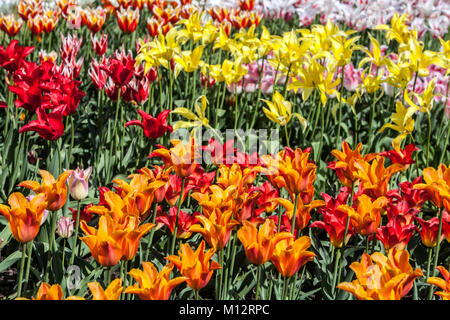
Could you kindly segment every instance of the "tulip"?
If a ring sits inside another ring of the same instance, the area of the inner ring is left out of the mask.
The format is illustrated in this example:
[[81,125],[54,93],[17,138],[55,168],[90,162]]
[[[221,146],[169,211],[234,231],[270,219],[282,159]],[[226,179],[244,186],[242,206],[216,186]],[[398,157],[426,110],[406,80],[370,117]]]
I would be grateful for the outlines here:
[[37,120],[33,120],[29,123],[19,129],[19,133],[30,131],[34,131],[38,133],[41,138],[52,141],[59,139],[63,135],[64,131],[63,117],[62,110],[56,111],[51,112],[47,114],[42,107],[36,109]]
[[60,217],[57,222],[57,229],[56,231],[60,237],[64,238],[68,238],[73,234],[75,221],[70,217]]
[[172,291],[175,287],[188,279],[187,277],[177,277],[170,280],[170,274],[175,266],[171,263],[167,264],[159,273],[154,265],[150,262],[143,262],[142,264],[143,270],[133,269],[128,273],[139,283],[126,288],[125,293],[137,294],[141,300],[168,300]]
[[405,250],[398,250],[394,248],[389,251],[388,257],[376,251],[371,256],[364,252],[360,262],[354,262],[349,266],[355,273],[357,279],[352,282],[345,282],[338,284],[338,288],[349,292],[356,296],[359,300],[399,300],[406,295],[412,288],[414,279],[423,275],[422,271],[417,268],[414,272],[409,262],[409,253]]
[[66,202],[67,196],[67,190],[66,181],[71,173],[70,171],[67,171],[58,176],[57,181],[47,170],[39,170],[43,181],[41,186],[38,182],[32,181],[23,181],[17,185],[23,187],[30,189],[36,193],[45,193],[47,201],[47,207],[46,209],[54,212],[62,208]]
[[226,245],[229,239],[232,229],[240,223],[232,218],[232,211],[228,210],[223,212],[219,209],[213,209],[209,216],[199,215],[195,218],[201,223],[192,225],[189,230],[191,232],[197,232],[201,234],[211,247],[218,251],[222,250]]
[[120,10],[116,11],[116,16],[119,27],[123,32],[128,33],[133,33],[137,27],[137,26],[139,22],[139,10],[137,9],[134,10],[131,8],[124,9],[123,6]]
[[46,196],[43,192],[38,194],[29,202],[22,193],[17,192],[10,195],[8,200],[10,207],[0,204],[0,212],[7,220],[12,234],[17,241],[22,243],[26,243],[33,240],[39,232],[45,208],[47,207],[47,201]]
[[1,30],[5,32],[9,35],[10,39],[16,36],[20,30],[22,26],[22,20],[17,20],[12,13],[7,15],[2,17],[0,25]]
[[[43,282],[40,286],[37,293],[36,297],[32,297],[32,300],[86,300],[84,298],[76,296],[70,296],[65,299],[64,298],[64,296],[62,288],[59,284],[51,285],[47,283]],[[15,299],[19,300],[28,300],[28,299],[20,297]]]
[[309,251],[305,251],[311,246],[311,240],[308,236],[304,236],[295,240],[291,237],[283,240],[278,243],[275,247],[271,260],[277,269],[283,277],[288,278],[292,277],[296,273],[297,273],[302,266],[308,262],[313,260],[315,254]]
[[185,277],[187,283],[190,288],[197,291],[206,286],[210,280],[214,271],[222,267],[215,261],[210,261],[215,252],[215,248],[213,248],[204,253],[205,246],[205,242],[203,240],[195,252],[194,252],[188,243],[181,244],[181,249],[178,256],[172,255],[165,258],[166,259],[174,264],[180,272],[183,277]]
[[246,255],[249,261],[258,266],[262,265],[271,259],[273,254],[274,249],[278,242],[288,238],[292,237],[292,234],[287,232],[281,232],[277,233],[274,221],[267,218],[263,225],[259,229],[253,224],[247,221],[243,221],[243,226],[238,230],[237,235],[244,247]]
[[122,224],[120,229],[125,233],[122,244],[122,255],[121,260],[126,261],[133,259],[135,256],[139,247],[139,242],[143,235],[152,229],[156,225],[151,223],[147,223],[139,226],[139,218],[134,216],[127,216],[125,220],[124,224]]
[[381,227],[377,229],[376,235],[376,239],[380,240],[383,244],[387,252],[394,247],[400,250],[404,250],[409,242],[416,229],[414,224],[406,224],[407,220],[403,215],[394,216],[389,219],[387,225]]
[[103,31],[100,39],[99,39],[91,34],[91,38],[92,46],[96,55],[100,56],[104,56],[105,53],[107,49],[108,38],[108,34],[104,34]]
[[[416,227],[416,229],[419,233],[421,237],[422,242],[426,247],[431,248],[436,246],[438,241],[439,218],[438,217],[434,217],[426,221],[423,219],[419,217],[415,217],[415,220],[421,225],[421,229],[420,229]],[[444,237],[444,234],[441,234],[441,239],[440,237],[439,242],[441,242]]]
[[[190,231],[191,226],[198,222],[196,217],[199,215],[199,212],[195,212],[194,214],[190,214],[180,210],[179,218],[178,223],[177,233],[176,237],[179,239],[188,239],[192,235],[192,231]],[[168,214],[161,214],[156,217],[156,223],[164,225],[168,227],[172,234],[174,233],[177,214],[178,208],[176,207],[171,207]]]
[[0,66],[10,72],[15,72],[24,63],[25,57],[29,55],[34,49],[34,47],[25,47],[19,46],[19,41],[15,39],[11,41],[6,49],[2,46],[0,46]]
[[330,212],[323,211],[323,221],[317,221],[313,222],[310,226],[312,228],[320,228],[326,231],[328,234],[332,245],[337,248],[341,248],[345,243],[346,245],[351,236],[355,234],[353,226],[350,225],[347,231],[346,239],[344,241],[344,236],[346,228],[347,218],[348,220],[348,214],[339,210],[335,210]]
[[80,221],[80,227],[87,236],[80,238],[89,248],[94,259],[102,265],[108,267],[114,266],[119,262],[123,255],[123,242],[126,236],[125,232],[119,228],[118,224],[113,219],[107,215],[100,217],[99,222],[98,230],[87,225],[85,221]]
[[70,175],[67,182],[69,188],[69,192],[73,199],[79,201],[85,199],[88,195],[88,180],[92,172],[92,167],[86,168],[88,169],[83,170],[78,167],[76,170],[70,170]]
[[140,126],[143,130],[146,137],[150,139],[156,139],[164,135],[168,131],[172,132],[173,128],[167,124],[167,117],[171,110],[166,110],[162,112],[155,118],[145,112],[141,110],[138,110],[138,114],[142,117],[142,121],[136,120],[129,121],[125,124],[125,128],[131,125],[135,125]]
[[123,292],[122,281],[121,279],[116,279],[110,283],[106,289],[103,289],[99,283],[97,282],[92,282],[88,283],[88,286],[92,294],[92,300],[119,300],[119,298],[122,292]]
[[355,229],[355,231],[359,233],[364,236],[368,236],[375,233],[380,224],[381,220],[381,212],[388,203],[388,199],[384,197],[380,197],[373,202],[369,196],[364,194],[358,197],[358,205],[356,210],[353,208],[346,205],[339,205],[338,210],[343,212],[349,215],[352,224]]
[[428,278],[427,283],[437,286],[443,290],[445,291],[438,291],[434,293],[439,296],[444,300],[450,300],[450,275],[449,271],[442,266],[437,266],[436,269],[440,271],[440,272],[444,278],[444,279],[437,277],[432,277]]

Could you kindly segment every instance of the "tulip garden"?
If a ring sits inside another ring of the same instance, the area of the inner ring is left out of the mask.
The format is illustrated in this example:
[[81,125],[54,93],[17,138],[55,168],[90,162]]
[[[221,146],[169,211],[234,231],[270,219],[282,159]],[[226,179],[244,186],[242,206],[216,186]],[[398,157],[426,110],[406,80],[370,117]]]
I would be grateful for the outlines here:
[[[224,1],[117,0],[113,1],[41,0],[18,0],[0,15],[0,196],[0,300],[450,300],[450,105],[449,96],[450,50],[450,5],[444,1],[414,0],[376,7],[377,1],[326,1],[270,1],[248,0]],[[258,149],[251,148],[251,140],[258,140]]]

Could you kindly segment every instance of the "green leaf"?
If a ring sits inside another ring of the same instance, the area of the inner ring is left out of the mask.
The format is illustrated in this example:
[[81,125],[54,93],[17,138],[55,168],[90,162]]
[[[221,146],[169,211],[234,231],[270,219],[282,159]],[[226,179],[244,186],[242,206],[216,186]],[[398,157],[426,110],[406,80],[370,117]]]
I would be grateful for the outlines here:
[[16,262],[21,259],[22,255],[22,252],[20,251],[15,251],[4,260],[0,263],[0,273],[4,271],[14,264]]

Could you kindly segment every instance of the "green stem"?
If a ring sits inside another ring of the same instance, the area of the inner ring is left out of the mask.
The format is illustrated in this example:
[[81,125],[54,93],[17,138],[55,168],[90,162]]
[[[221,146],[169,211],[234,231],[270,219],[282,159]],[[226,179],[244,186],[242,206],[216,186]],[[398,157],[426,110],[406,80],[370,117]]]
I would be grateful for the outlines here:
[[[436,272],[438,264],[438,260],[440,248],[441,237],[442,233],[443,216],[443,212],[440,208],[438,214],[440,215],[439,222],[438,232],[437,237],[437,242],[436,246],[434,259],[432,276],[435,277],[437,272]],[[430,286],[429,294],[428,296],[428,300],[432,300],[434,286]]]
[[[295,228],[296,216],[298,203],[298,199],[299,195],[297,194],[295,194],[295,202],[293,211],[293,215],[291,223],[291,232],[294,236]],[[281,222],[282,221],[279,221],[279,225]]]
[[173,255],[175,251],[176,238],[177,234],[179,217],[180,212],[183,199],[184,189],[185,178],[183,176],[181,184],[181,191],[180,196],[178,200],[178,204],[176,221],[175,222],[174,231],[172,239],[171,249],[170,254]]
[[[145,256],[145,261],[149,261],[148,259],[149,257],[150,249],[152,245],[153,238],[155,230],[154,229],[156,228],[152,228],[151,232],[150,230],[150,236],[147,245]],[[158,203],[155,201],[154,207],[153,211],[152,224],[156,224],[155,223],[157,212]]]
[[22,288],[23,274],[25,261],[26,253],[25,254],[27,244],[23,244],[22,247],[22,255],[19,272],[18,279],[18,286],[17,297],[21,297],[22,292]]
[[261,275],[261,265],[258,265],[257,268],[257,276],[256,293],[256,299],[254,300],[259,300],[259,291]]
[[288,288],[288,284],[289,278],[285,277],[284,278],[283,287],[283,291],[282,300],[286,300],[287,298]]
[[344,72],[345,66],[346,65],[342,66],[341,77],[341,82],[340,93],[338,111],[338,129],[336,139],[336,145],[339,145],[341,141],[341,132],[342,112],[342,102],[344,83]]
[[31,259],[33,243],[33,241],[29,241],[31,242],[27,243],[28,247],[27,254],[27,262],[25,276],[25,281],[24,290],[27,290],[29,275],[30,271]]
[[[426,167],[430,166],[429,165],[429,153],[430,149],[431,135],[431,119],[430,114],[431,113],[427,112],[428,126],[428,130],[427,145],[426,162]],[[445,151],[446,150],[442,151],[445,152]]]
[[78,245],[78,237],[79,227],[80,217],[81,205],[81,201],[77,201],[77,213],[75,229],[73,244],[73,247],[71,255],[69,262],[69,266],[73,265],[74,260]]
[[55,242],[55,234],[56,226],[57,214],[55,210],[54,212],[48,213],[51,214],[51,228],[49,238],[49,248],[47,261],[47,265],[44,280],[45,278],[44,282],[49,282],[49,274],[51,266],[51,262],[53,257],[54,246]]
[[290,147],[289,138],[288,132],[287,129],[287,125],[288,124],[284,125],[284,129],[286,138],[286,143],[288,147]]

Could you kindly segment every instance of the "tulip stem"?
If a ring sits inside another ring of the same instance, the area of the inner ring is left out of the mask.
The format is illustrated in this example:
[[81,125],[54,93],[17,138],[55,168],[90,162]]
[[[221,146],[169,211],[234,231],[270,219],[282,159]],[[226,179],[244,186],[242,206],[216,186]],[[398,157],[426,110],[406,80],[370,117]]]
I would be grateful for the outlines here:
[[18,286],[17,297],[21,297],[22,292],[22,288],[23,274],[25,261],[26,251],[25,253],[26,249],[27,243],[23,243],[25,244],[22,244],[22,256],[21,260],[19,273],[18,278]]
[[258,265],[257,268],[257,276],[256,293],[256,300],[259,300],[259,291],[261,275],[261,265]]
[[[156,228],[152,228],[151,232],[150,230],[150,236],[147,245],[145,256],[145,261],[148,261],[150,250],[152,243],[153,238],[155,230],[154,229]],[[158,203],[157,203],[155,199],[154,209],[153,210],[152,224],[156,224],[155,223],[157,212]]]
[[69,263],[69,266],[73,265],[75,254],[77,250],[79,226],[81,203],[79,199],[77,202],[77,216],[76,221],[74,238],[73,243],[72,251]]
[[[430,166],[429,165],[429,153],[430,149],[431,133],[431,119],[430,114],[431,113],[427,112],[428,126],[428,130],[427,145],[426,162],[426,167]],[[445,152],[445,151],[446,150],[442,151]]]
[[107,271],[106,269],[106,277],[107,277],[106,279],[105,288],[108,287],[111,282],[112,274],[112,267],[106,267]]
[[51,212],[51,227],[49,239],[49,252],[48,250],[49,255],[47,261],[47,265],[44,280],[45,278],[44,282],[48,282],[49,280],[49,275],[51,264],[51,260],[52,262],[54,248],[55,242],[55,235],[56,225],[57,215],[56,211],[52,211],[54,212]]
[[66,242],[66,238],[63,238],[62,256],[62,268],[65,269],[65,252]]
[[27,290],[29,275],[30,271],[31,259],[33,243],[33,241],[31,241],[26,245],[28,245],[27,256],[27,262],[25,276],[25,281],[24,290]]
[[177,215],[175,223],[173,236],[172,239],[171,249],[170,254],[173,255],[175,251],[176,238],[177,234],[179,217],[180,212],[182,203],[183,201],[184,187],[185,181],[185,177],[182,178],[181,186],[181,190],[180,195],[178,201]]
[[344,76],[345,66],[346,65],[342,66],[341,77],[341,82],[340,93],[338,111],[338,129],[336,139],[336,144],[340,144],[341,135],[341,131],[342,111],[342,100],[344,84]]
[[433,251],[431,247],[429,247],[428,249],[428,253],[427,270],[426,277],[428,280],[430,273],[430,269],[432,257],[432,253]]
[[[432,273],[432,276],[435,277],[438,264],[438,260],[440,248],[441,237],[442,233],[443,215],[443,213],[441,209],[439,209],[438,214],[439,216],[440,214],[438,231],[437,238],[437,242],[435,251],[434,262],[433,266],[434,266]],[[433,294],[434,289],[433,291],[434,286],[430,286],[429,294],[428,296],[428,300],[432,300]]]
[[288,277],[284,277],[283,282],[283,291],[282,300],[287,300],[288,287],[288,283],[289,279]]
[[287,147],[291,148],[290,147],[289,138],[287,127],[287,123],[284,127],[285,134]]
[[227,282],[226,289],[226,294],[225,298],[228,298],[228,293],[230,285],[231,284],[233,275],[235,260],[237,245],[237,238],[235,234],[233,234],[233,238],[231,260],[231,265],[228,267],[230,267],[229,276],[224,280]]
[[[298,199],[299,195],[297,194],[295,194],[295,202],[293,210],[293,215],[291,223],[291,232],[294,236],[295,228],[296,216],[298,204]],[[279,225],[281,222],[282,221],[279,221]]]

